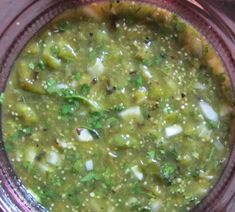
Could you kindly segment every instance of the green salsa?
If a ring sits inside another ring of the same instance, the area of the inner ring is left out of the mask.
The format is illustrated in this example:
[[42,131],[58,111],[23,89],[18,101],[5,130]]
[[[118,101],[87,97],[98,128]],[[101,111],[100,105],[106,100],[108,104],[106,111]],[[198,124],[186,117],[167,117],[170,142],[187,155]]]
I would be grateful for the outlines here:
[[0,100],[3,107],[3,131],[5,147],[11,162],[17,174],[37,201],[51,211],[153,211],[184,211],[189,210],[199,203],[217,181],[225,165],[229,152],[229,130],[233,113],[233,102],[230,85],[222,63],[212,47],[193,27],[174,14],[162,9],[138,3],[117,3],[96,4],[67,11],[51,22],[28,43],[13,66],[5,93],[0,95]]

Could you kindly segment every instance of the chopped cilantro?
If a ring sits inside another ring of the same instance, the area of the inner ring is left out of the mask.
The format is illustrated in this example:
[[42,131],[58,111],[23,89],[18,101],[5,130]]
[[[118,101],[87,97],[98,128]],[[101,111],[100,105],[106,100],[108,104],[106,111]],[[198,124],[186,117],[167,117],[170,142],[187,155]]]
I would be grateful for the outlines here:
[[61,186],[63,184],[62,180],[63,179],[58,176],[56,174],[53,178],[53,184],[57,186]]
[[81,179],[81,183],[82,181],[83,183],[93,181],[102,179],[101,178],[101,176],[93,171],[90,172],[85,176]]
[[78,158],[73,165],[72,167],[72,171],[75,173],[79,172],[81,170],[82,166],[81,162]]
[[32,134],[33,128],[27,127],[28,128],[23,128],[18,131],[21,136],[30,136]]
[[54,190],[55,189],[49,189],[48,186],[44,186],[46,187],[41,187],[41,192],[42,190],[40,197],[44,203],[45,202],[49,200],[48,199],[54,200],[55,198],[56,200],[57,194]]
[[85,85],[84,83],[81,87],[81,94],[85,96],[89,94],[90,92],[90,86],[89,85],[85,83]]
[[176,177],[177,173],[177,168],[175,164],[167,163],[165,164],[164,164],[161,170],[161,172],[163,179],[164,179],[171,183],[174,178]]
[[69,188],[67,195],[67,197],[72,203],[76,205],[80,205],[81,203],[81,202],[79,195],[80,197],[79,193],[81,192],[81,189],[79,187],[75,186],[71,186],[71,188]]
[[156,151],[154,150],[149,151],[147,153],[147,157],[152,160],[154,159],[156,155]]
[[210,129],[216,129],[218,126],[219,125],[215,122],[210,120],[206,120],[207,124]]
[[40,69],[40,70],[44,71],[46,69],[46,65],[44,61],[45,60],[40,59],[38,63],[38,65]]
[[13,147],[12,142],[11,144],[8,140],[7,142],[4,142],[4,146],[6,151],[8,152],[12,152],[13,151]]
[[50,49],[51,52],[53,56],[57,57],[59,52],[59,47],[57,45],[53,45]]
[[101,110],[101,112],[95,111],[96,112],[91,112],[89,117],[88,120],[88,126],[91,128],[97,129],[101,129],[102,128],[106,118],[107,118],[107,114],[106,112],[102,112]]
[[96,110],[101,110],[101,109],[97,102],[94,101],[79,94],[74,90],[70,88],[63,89],[59,89],[57,86],[57,82],[54,80],[50,80],[47,82],[47,86],[46,88],[48,93],[51,94],[57,94],[59,96],[64,98],[69,101],[76,100],[81,100],[91,106]]
[[162,61],[162,58],[160,54],[158,54],[156,58],[156,59],[155,63],[156,61],[156,65],[160,65]]
[[9,140],[10,141],[15,142],[19,140],[19,136],[18,132],[13,133],[10,137]]
[[70,24],[69,21],[62,21],[58,24],[58,28],[60,32],[64,32],[68,29]]
[[81,73],[78,71],[76,74],[75,78],[78,82],[81,78]]
[[113,182],[111,177],[112,173],[110,169],[111,168],[106,168],[105,172],[103,172],[102,176],[106,186],[107,186],[107,188],[111,189],[113,185]]
[[9,141],[16,142],[20,139],[25,136],[30,136],[32,133],[33,129],[29,127],[30,128],[24,128],[20,129],[14,133],[10,136]]
[[133,193],[136,195],[138,195],[142,193],[142,191],[141,187],[139,183],[135,183],[133,190]]
[[191,172],[191,176],[195,179],[198,179],[200,175],[200,170],[198,169],[196,169]]
[[139,88],[143,86],[143,80],[141,76],[139,75],[138,74],[135,78],[135,84],[137,88]]
[[28,170],[32,168],[32,164],[28,161],[23,161],[22,164],[24,168]]
[[61,111],[61,115],[72,115],[74,113],[74,109],[73,105],[69,104],[64,104],[63,106],[62,104]]

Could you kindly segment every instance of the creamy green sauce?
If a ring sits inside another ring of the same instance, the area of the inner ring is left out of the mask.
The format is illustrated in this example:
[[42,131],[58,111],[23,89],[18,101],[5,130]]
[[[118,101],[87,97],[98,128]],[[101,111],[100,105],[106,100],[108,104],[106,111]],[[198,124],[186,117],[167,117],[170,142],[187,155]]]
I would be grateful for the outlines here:
[[182,211],[189,210],[201,201],[218,179],[229,154],[228,134],[232,116],[232,102],[229,92],[230,88],[222,65],[215,52],[202,36],[189,25],[178,17],[164,10],[138,4],[120,3],[109,3],[71,10],[57,18],[32,39],[20,55],[13,68],[5,93],[1,97],[3,108],[3,129],[5,146],[14,169],[29,191],[43,206],[52,211]]

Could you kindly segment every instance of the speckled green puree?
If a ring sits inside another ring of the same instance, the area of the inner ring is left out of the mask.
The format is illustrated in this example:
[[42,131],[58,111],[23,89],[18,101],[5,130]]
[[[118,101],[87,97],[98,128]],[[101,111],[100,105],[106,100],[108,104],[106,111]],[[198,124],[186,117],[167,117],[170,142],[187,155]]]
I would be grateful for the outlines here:
[[188,211],[201,201],[218,179],[224,167],[229,154],[229,130],[233,112],[233,100],[228,77],[224,73],[224,68],[215,51],[198,32],[180,18],[165,10],[144,5],[118,2],[93,5],[67,11],[49,24],[28,43],[13,66],[5,93],[1,95],[3,110],[3,129],[5,146],[10,160],[17,174],[34,197],[50,211],[98,211],[113,212],[126,211]]

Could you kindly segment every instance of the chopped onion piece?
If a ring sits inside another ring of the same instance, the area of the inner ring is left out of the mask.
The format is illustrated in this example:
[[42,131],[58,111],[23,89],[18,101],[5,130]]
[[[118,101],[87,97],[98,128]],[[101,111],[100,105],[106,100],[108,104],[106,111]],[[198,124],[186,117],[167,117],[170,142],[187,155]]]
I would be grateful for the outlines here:
[[206,90],[207,89],[206,85],[199,82],[198,82],[194,85],[194,89],[195,88],[199,90]]
[[104,71],[104,66],[102,62],[101,58],[97,58],[96,61],[95,65],[94,65],[90,67],[88,67],[88,73],[94,78],[96,78],[100,76]]
[[199,103],[201,109],[204,116],[208,119],[215,122],[218,122],[218,115],[212,107],[206,102],[202,100]]
[[89,131],[86,129],[81,129],[80,134],[78,136],[78,140],[81,142],[86,142],[93,141],[93,138]]
[[35,149],[32,147],[31,147],[27,149],[26,150],[25,160],[31,163],[33,163],[35,158],[37,154]]
[[148,79],[151,79],[152,77],[152,75],[149,70],[146,66],[143,66],[143,76]]
[[151,212],[157,212],[161,207],[161,202],[158,200],[151,200],[149,204],[150,208],[151,208]]
[[52,168],[47,164],[41,163],[38,165],[41,170],[41,171],[46,172],[51,172],[52,170]]
[[215,177],[212,175],[208,175],[204,177],[207,178],[205,179],[211,180]]
[[112,152],[107,153],[112,157],[115,158],[117,158],[117,155]]
[[198,131],[200,139],[201,138],[205,138],[203,139],[209,140],[211,136],[212,132],[213,131],[209,129],[204,125],[202,124],[198,126]]
[[59,84],[57,84],[56,87],[58,89],[67,89],[68,87],[68,85],[61,83]]
[[222,141],[216,140],[214,143],[216,149],[221,151],[222,150],[224,149],[224,145],[220,142]]
[[142,172],[140,172],[138,166],[136,165],[137,166],[133,166],[131,169],[133,173],[138,180],[143,180],[144,176]]
[[125,120],[129,120],[133,118],[134,119],[139,120],[137,121],[142,121],[143,119],[143,117],[139,106],[136,106],[129,108],[119,113],[120,116]]
[[183,130],[183,128],[179,125],[175,124],[175,125],[170,126],[166,128],[165,129],[165,133],[166,137],[170,137],[180,134]]
[[86,170],[89,171],[93,170],[94,166],[93,165],[93,160],[87,160],[85,164]]
[[208,189],[204,188],[200,188],[200,190],[199,188],[197,192],[200,194],[204,194],[208,192]]
[[61,157],[60,156],[57,152],[53,151],[49,152],[49,153],[47,157],[47,162],[51,164],[51,165],[55,165],[56,166],[60,165],[61,161]]

